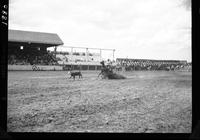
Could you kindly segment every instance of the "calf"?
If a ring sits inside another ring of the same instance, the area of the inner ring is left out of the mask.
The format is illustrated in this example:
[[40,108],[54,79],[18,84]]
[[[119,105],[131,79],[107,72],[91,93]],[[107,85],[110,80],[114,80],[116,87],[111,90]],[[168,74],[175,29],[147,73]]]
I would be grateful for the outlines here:
[[70,78],[74,77],[73,78],[75,81],[75,77],[78,76],[80,77],[78,78],[82,78],[82,74],[79,70],[79,72],[71,72],[70,70],[69,75],[70,73]]

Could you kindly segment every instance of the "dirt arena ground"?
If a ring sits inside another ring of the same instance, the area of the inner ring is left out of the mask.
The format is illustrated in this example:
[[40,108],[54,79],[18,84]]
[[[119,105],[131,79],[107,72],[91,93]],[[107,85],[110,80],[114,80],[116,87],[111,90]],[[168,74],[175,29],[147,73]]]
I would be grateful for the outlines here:
[[68,75],[63,71],[8,71],[8,97],[7,130],[9,132],[119,132],[142,133],[191,133],[192,113],[192,85],[191,72],[154,71],[142,71],[124,72],[120,73],[128,78],[126,79],[118,80],[97,79],[98,72],[90,71],[83,71],[83,79],[78,79],[74,81],[73,79],[67,79]]

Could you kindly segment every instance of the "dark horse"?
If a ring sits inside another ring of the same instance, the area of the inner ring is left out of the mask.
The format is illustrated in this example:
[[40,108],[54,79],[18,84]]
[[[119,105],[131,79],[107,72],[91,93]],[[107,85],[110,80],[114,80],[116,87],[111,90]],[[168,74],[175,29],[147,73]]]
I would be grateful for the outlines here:
[[98,75],[98,78],[101,74],[102,76],[102,78],[106,78],[109,73],[113,73],[111,68],[109,66],[105,66],[104,61],[102,61],[100,62],[102,66],[101,71]]
[[102,76],[102,78],[106,78],[108,74],[111,74],[113,72],[107,68],[102,68],[100,73],[98,74],[98,78],[101,74]]
[[113,71],[113,67],[108,65],[109,66],[105,66],[104,61],[103,61],[99,63],[103,64],[102,65],[102,68],[100,74],[99,72],[98,78],[101,74],[102,76],[102,78],[115,79],[123,79],[127,78],[123,76],[115,73]]

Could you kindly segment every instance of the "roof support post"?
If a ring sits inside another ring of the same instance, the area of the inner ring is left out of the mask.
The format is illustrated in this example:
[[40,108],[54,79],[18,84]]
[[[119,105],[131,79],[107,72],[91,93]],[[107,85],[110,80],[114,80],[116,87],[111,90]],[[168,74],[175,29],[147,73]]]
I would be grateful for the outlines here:
[[57,48],[57,46],[54,46],[54,51],[56,54]]
[[54,55],[56,58],[57,47],[58,46],[54,46]]

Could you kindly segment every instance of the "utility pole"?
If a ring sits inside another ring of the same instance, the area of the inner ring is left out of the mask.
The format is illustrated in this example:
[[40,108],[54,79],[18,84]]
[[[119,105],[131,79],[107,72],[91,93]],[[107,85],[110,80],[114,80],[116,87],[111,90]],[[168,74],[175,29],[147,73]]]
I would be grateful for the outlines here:
[[73,47],[71,47],[71,58],[73,61]]
[[114,60],[114,55],[115,49],[113,49],[113,62]]
[[86,62],[88,62],[88,48],[86,48]]
[[102,61],[102,50],[100,48],[100,61]]

